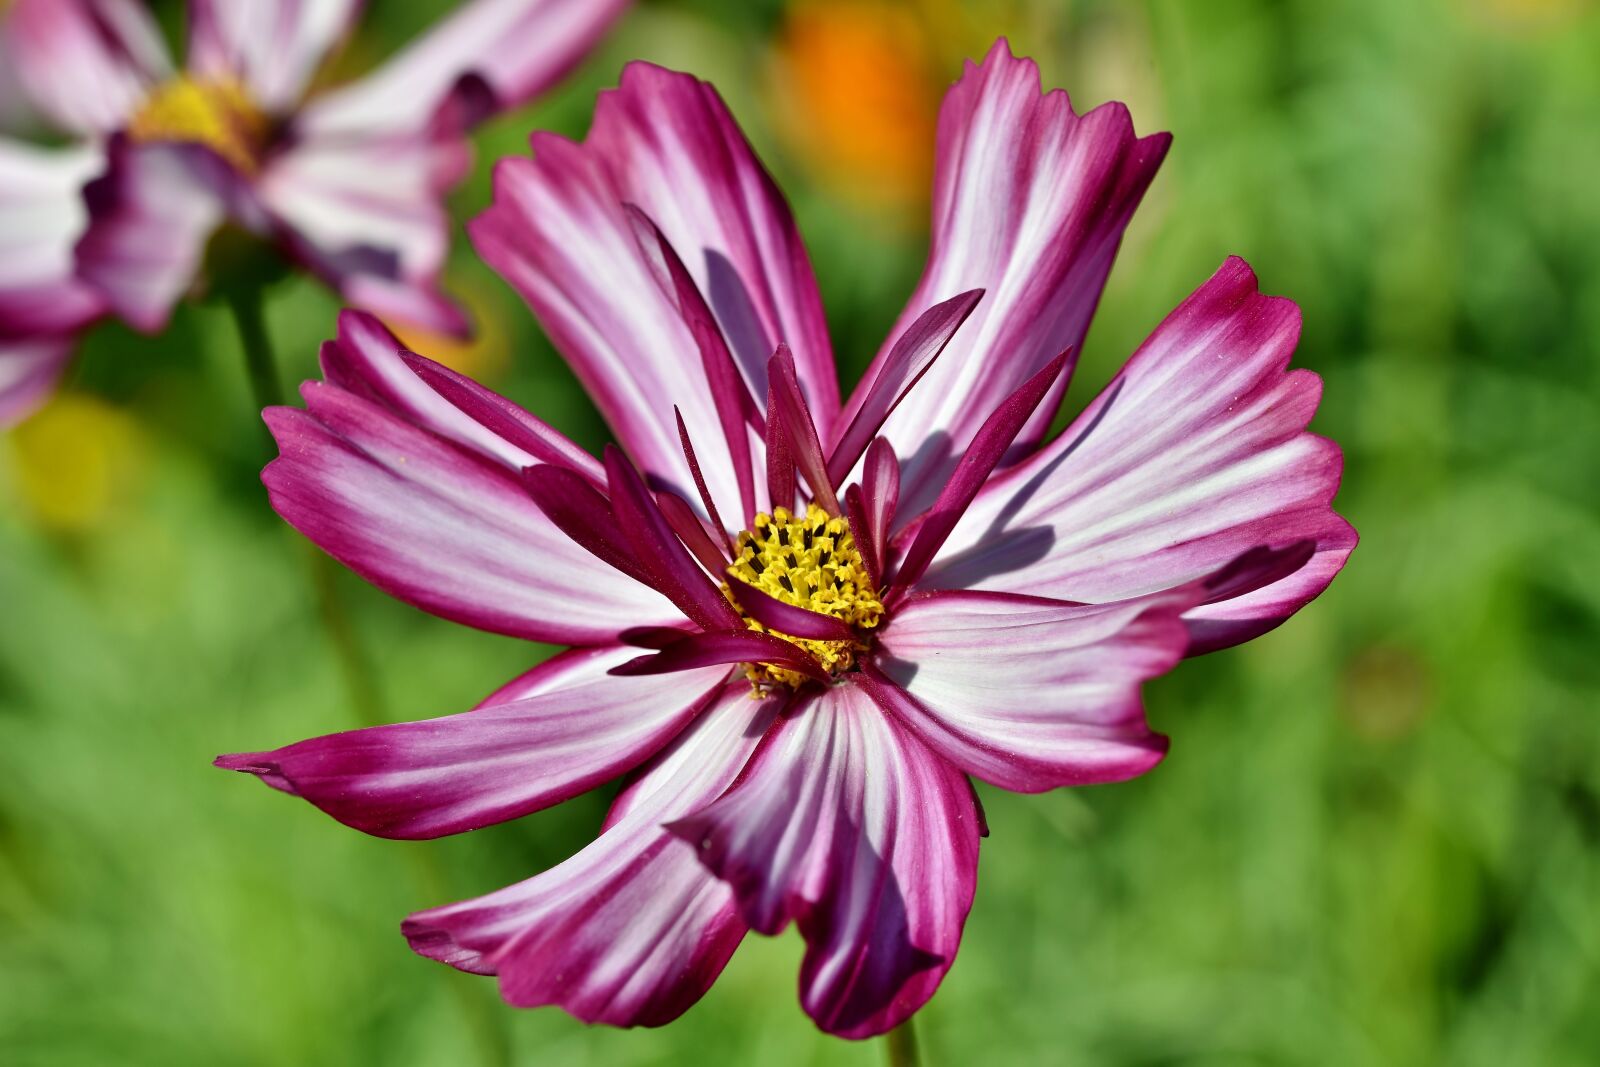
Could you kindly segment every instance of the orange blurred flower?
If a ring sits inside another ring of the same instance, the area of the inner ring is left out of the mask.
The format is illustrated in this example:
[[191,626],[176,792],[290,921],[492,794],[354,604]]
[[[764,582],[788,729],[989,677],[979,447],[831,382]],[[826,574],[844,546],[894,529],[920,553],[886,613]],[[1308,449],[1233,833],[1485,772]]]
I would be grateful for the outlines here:
[[916,216],[928,200],[933,164],[933,134],[942,85],[935,75],[931,43],[913,10],[903,3],[804,0],[791,6],[776,43],[774,95],[780,131],[817,176],[866,209]]

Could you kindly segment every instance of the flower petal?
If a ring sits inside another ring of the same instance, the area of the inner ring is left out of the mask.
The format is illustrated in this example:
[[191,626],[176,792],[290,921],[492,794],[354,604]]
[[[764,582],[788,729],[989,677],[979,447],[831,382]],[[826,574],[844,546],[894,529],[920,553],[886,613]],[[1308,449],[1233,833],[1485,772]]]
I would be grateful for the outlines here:
[[0,140],[0,338],[18,339],[61,334],[81,327],[104,310],[98,294],[75,276],[74,247],[89,223],[83,197],[83,187],[105,164],[102,150],[88,145],[63,149],[44,149],[9,140]]
[[560,465],[579,472],[600,485],[605,477],[601,465],[564,436],[509,400],[436,363],[408,351],[374,315],[347,310],[339,314],[337,339],[323,343],[319,358],[326,379],[334,385],[389,408],[412,424],[463,446],[516,472],[536,463]]
[[1343,463],[1335,444],[1304,431],[1320,400],[1320,380],[1311,371],[1286,369],[1299,332],[1299,311],[1291,301],[1260,295],[1253,271],[1237,258],[1228,261],[1160,325],[1113,382],[1058,439],[1030,459],[990,480],[948,540],[922,586],[1012,591],[1096,603],[1127,599],[1210,575],[1254,547],[1280,548],[1310,539],[1317,545],[1310,562],[1287,578],[1268,570],[1264,588],[1232,588],[1233,597],[1192,610],[1198,651],[1234,643],[1277,625],[1323,589],[1354,546],[1354,532],[1331,508]]
[[444,19],[373,72],[355,82],[321,95],[308,104],[297,120],[296,130],[310,136],[414,132],[430,122],[449,96],[470,80],[489,96],[479,114],[520,105],[551,86],[593,48],[598,39],[627,6],[627,0],[474,0]]
[[[625,68],[619,89],[600,95],[589,137],[580,145],[543,133],[534,137],[535,158],[504,160],[497,166],[494,205],[469,227],[481,255],[521,292],[588,389],[635,463],[663,484],[688,497],[691,480],[675,429],[674,404],[694,432],[709,488],[723,516],[744,514],[731,464],[711,442],[719,416],[703,370],[701,353],[674,297],[657,279],[623,205],[635,204],[654,221],[683,262],[713,313],[752,396],[768,396],[766,363],[781,341],[790,344],[807,402],[821,434],[829,438],[838,407],[835,373],[814,278],[787,206],[712,87],[689,76],[636,62]],[[753,442],[755,469],[765,464],[759,442]]]
[[1059,377],[1070,354],[1062,353],[1008,396],[982,424],[953,470],[934,503],[918,526],[893,581],[897,585],[909,586],[917,582],[1031,415]]
[[112,309],[136,328],[153,334],[164,327],[174,305],[195,281],[209,236],[230,212],[243,221],[252,218],[248,192],[232,168],[208,149],[194,145],[159,143],[135,144],[120,135],[109,142],[107,171],[84,190],[92,222],[75,250],[79,275],[101,292]]
[[1140,683],[1169,669],[1183,656],[1188,637],[1180,615],[1199,600],[1203,591],[1191,588],[1107,605],[1082,605],[999,593],[939,592],[912,597],[896,609],[864,674],[864,687],[886,711],[900,716],[930,748],[966,772],[1005,789],[1026,792],[1130,778],[1151,769],[1166,753],[1166,739],[1148,730],[1140,698]]
[[363,0],[190,0],[188,68],[199,76],[212,79],[235,78],[247,88],[253,101],[271,114],[283,114],[297,102],[321,61],[346,33],[363,7]]
[[711,801],[732,784],[773,717],[778,701],[751,702],[747,685],[735,681],[619,794],[599,838],[574,857],[541,875],[490,895],[412,915],[402,929],[416,952],[474,973],[499,975],[504,999],[519,1006],[556,1004],[583,1021],[625,1026],[660,1025],[677,1017],[707,991],[746,932],[730,888],[707,872],[690,846],[660,826]]
[[982,290],[972,290],[936,304],[916,318],[889,348],[883,360],[873,366],[871,382],[862,382],[861,398],[848,425],[844,427],[828,458],[828,473],[834,485],[842,483],[873,441],[884,421],[933,364],[982,297]]
[[896,718],[883,714],[859,687],[843,683],[793,710],[771,731],[734,788],[700,812],[672,824],[673,830],[697,845],[701,860],[734,888],[747,923],[760,932],[774,934],[795,920],[808,946],[801,973],[802,1006],[824,1030],[850,1038],[870,1036],[895,1026],[928,1000],[953,961],[975,885],[979,822],[970,785],[962,774],[916,740]]
[[289,253],[352,303],[382,316],[441,333],[464,335],[470,329],[466,317],[440,290],[438,280],[449,245],[450,225],[443,197],[469,170],[470,146],[454,131],[424,127],[418,131],[303,135],[269,160],[258,180],[259,195]]
[[70,337],[47,337],[14,341],[0,340],[0,429],[5,429],[27,417],[49,396],[74,350],[74,339]]
[[281,453],[262,473],[275,509],[291,524],[340,561],[387,592],[435,614],[487,630],[553,643],[593,643],[611,640],[625,628],[682,622],[681,617],[659,594],[603,564],[560,532],[523,490],[518,475],[412,425],[380,405],[327,383],[306,383],[307,410],[270,408],[265,415]]
[[218,757],[217,766],[257,775],[276,788],[305,799],[344,824],[377,836],[406,839],[434,838],[504,822],[566,800],[635,767],[667,744],[718,693],[729,672],[723,666],[651,679],[622,679],[606,672],[635,653],[633,649],[614,646],[570,651],[555,658],[547,674],[537,680],[519,679],[525,694],[516,700],[437,719],[377,726],[314,738],[273,751]]
[[17,0],[5,14],[5,43],[18,80],[36,108],[67,131],[80,134],[107,134],[120,126],[144,98],[151,85],[170,73],[170,65],[159,29],[144,5],[133,0]]
[[[1136,138],[1126,107],[1110,103],[1079,117],[1060,89],[1041,96],[1039,70],[1032,60],[1014,58],[1002,38],[980,65],[970,65],[946,97],[939,121],[931,248],[924,274],[889,338],[897,338],[924,309],[954,293],[982,287],[985,297],[933,367],[885,423],[884,430],[906,469],[901,514],[909,519],[930,505],[987,413],[1060,352],[1080,346],[1124,230],[1166,151],[1169,135]],[[1012,462],[1043,436],[1070,374],[1065,373],[1012,449]],[[887,343],[846,408],[847,418],[858,410],[892,347]]]

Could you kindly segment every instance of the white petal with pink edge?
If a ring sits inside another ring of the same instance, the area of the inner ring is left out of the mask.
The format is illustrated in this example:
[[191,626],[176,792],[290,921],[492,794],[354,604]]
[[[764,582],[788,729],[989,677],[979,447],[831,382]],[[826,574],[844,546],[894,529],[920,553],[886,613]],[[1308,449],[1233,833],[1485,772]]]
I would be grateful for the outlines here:
[[145,5],[135,0],[17,0],[5,14],[6,30],[3,41],[10,55],[1,57],[14,67],[16,77],[33,106],[63,129],[76,134],[107,134],[121,126],[155,85],[172,71],[159,28]]
[[692,846],[662,828],[663,823],[685,815],[716,798],[734,781],[774,716],[776,701],[752,702],[747,685],[736,681],[633,780],[617,798],[599,838],[571,859],[540,875],[490,895],[410,916],[403,928],[414,950],[473,973],[498,974],[504,998],[520,1006],[555,1004],[584,1021],[623,1025],[660,1025],[676,1017],[708,990],[746,931],[729,887],[704,869]]
[[281,453],[262,474],[274,507],[287,521],[350,568],[389,593],[436,614],[483,629],[551,643],[589,644],[606,641],[632,626],[670,625],[683,619],[662,596],[599,561],[557,529],[527,495],[513,471],[416,427],[377,403],[323,382],[304,385],[308,409],[272,408],[266,413]]
[[[1138,139],[1126,107],[1111,103],[1079,116],[1062,90],[1041,94],[1039,69],[1032,60],[1015,58],[1002,38],[979,65],[970,64],[947,96],[940,113],[930,252],[922,279],[846,410],[852,415],[898,336],[929,306],[962,291],[984,289],[985,297],[918,386],[886,421],[884,432],[903,462],[902,516],[908,520],[930,504],[984,418],[1008,395],[1056,356],[1081,344],[1125,229],[1164,156],[1171,137],[1163,133]],[[1012,448],[1012,460],[1027,453],[1045,431],[1069,376],[1065,374]]]
[[516,107],[552,85],[593,48],[600,36],[627,6],[627,0],[471,0],[365,77],[311,100],[297,119],[297,131],[308,136],[416,133],[433,121],[437,111],[469,78],[490,96],[482,106],[485,111]]
[[735,788],[705,809],[672,825],[675,831],[697,846],[702,861],[736,890],[744,917],[755,930],[773,935],[795,920],[808,945],[801,973],[801,1004],[822,1029],[845,1037],[866,1037],[892,1028],[924,1004],[952,964],[974,891],[980,824],[970,784],[958,770],[931,751],[852,683],[837,685],[791,709],[769,734]]
[[1300,328],[1299,309],[1290,301],[1259,294],[1255,275],[1242,260],[1231,259],[1162,323],[1104,392],[1049,447],[992,480],[971,504],[922,586],[1013,591],[1079,601],[1110,602],[1175,587],[1217,571],[1253,547],[1280,548],[1310,539],[1316,553],[1305,567],[1258,590],[1234,589],[1233,598],[1194,609],[1196,652],[1221,647],[1269,630],[1323,590],[1354,545],[1354,531],[1331,509],[1343,462],[1333,442],[1304,431],[1320,400],[1321,384],[1315,373],[1287,368]]
[[915,596],[895,608],[868,668],[868,691],[889,713],[899,715],[926,744],[965,771],[1002,788],[1024,792],[1127,779],[1151,769],[1166,752],[1166,740],[1148,729],[1140,697],[1140,683],[1169,669],[1182,657],[1188,637],[1180,614],[1199,599],[1199,590],[1181,590],[1107,605],[1080,605],[998,593],[936,592]]
[[102,149],[88,145],[57,149],[41,148],[10,140],[0,140],[0,339],[24,339],[63,334],[83,326],[105,308],[98,293],[76,276],[74,248],[90,221],[83,199],[83,187],[104,169],[106,162]]
[[70,336],[10,341],[0,339],[0,429],[5,429],[27,417],[47,399],[74,351],[74,341]]
[[363,0],[189,0],[189,69],[198,76],[215,79],[232,78],[243,84],[253,101],[271,114],[283,114],[298,101],[319,64],[350,28],[363,6]]
[[442,718],[372,727],[314,738],[273,751],[219,757],[217,766],[257,775],[273,787],[305,799],[347,825],[378,836],[407,839],[433,838],[496,824],[561,802],[634,768],[663,748],[719,691],[727,677],[726,667],[691,671],[653,680],[620,678],[607,672],[636,653],[633,649],[612,646],[570,651],[550,662],[539,677],[518,679],[523,694],[517,699]]
[[[743,515],[726,437],[718,432],[717,404],[707,383],[701,352],[664,278],[658,278],[624,205],[635,204],[656,224],[684,264],[722,331],[744,384],[759,403],[767,396],[766,364],[781,341],[790,345],[812,414],[826,434],[838,414],[835,375],[813,274],[787,206],[713,88],[691,77],[637,62],[625,69],[619,89],[601,95],[590,135],[581,146],[547,134],[534,137],[534,158],[502,161],[497,169],[495,204],[469,227],[480,253],[522,293],[600,407],[630,455],[645,470],[693,500],[692,480],[679,443],[673,411],[676,404],[693,433],[711,494],[725,519]],[[751,449],[756,470],[765,464],[759,440],[734,444]]]

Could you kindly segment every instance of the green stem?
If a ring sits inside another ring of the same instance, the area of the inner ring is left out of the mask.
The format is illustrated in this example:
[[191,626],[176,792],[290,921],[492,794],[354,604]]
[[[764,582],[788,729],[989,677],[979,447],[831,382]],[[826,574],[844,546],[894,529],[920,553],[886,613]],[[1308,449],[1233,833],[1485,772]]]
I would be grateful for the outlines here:
[[912,1018],[908,1018],[885,1036],[886,1061],[890,1067],[918,1067],[920,1060],[918,1045]]
[[[308,572],[320,619],[339,670],[348,701],[359,726],[374,726],[387,721],[376,676],[339,589],[337,562],[314,546],[307,546]],[[240,341],[255,406],[258,410],[284,403],[274,352],[265,323],[261,285],[237,285],[227,290],[226,297]],[[452,981],[468,1028],[486,1067],[505,1067],[511,1063],[509,1042],[478,982]],[[425,900],[445,900],[448,890],[443,872],[431,850],[419,846],[404,849],[412,864],[415,883]],[[268,453],[276,449],[268,434]]]
[[264,321],[263,290],[259,287],[242,285],[228,290],[226,297],[233,318],[245,359],[247,373],[257,409],[283,404],[283,394],[277,371],[276,362]]

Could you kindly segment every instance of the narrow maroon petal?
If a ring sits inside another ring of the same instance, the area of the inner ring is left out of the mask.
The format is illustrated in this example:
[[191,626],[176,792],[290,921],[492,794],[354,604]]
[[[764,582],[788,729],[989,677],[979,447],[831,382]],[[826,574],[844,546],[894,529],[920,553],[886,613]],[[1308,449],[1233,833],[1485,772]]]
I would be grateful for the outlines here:
[[890,566],[890,536],[899,499],[900,467],[892,446],[886,438],[877,438],[866,453],[861,490],[866,519],[877,551],[878,577],[880,582],[886,579]]
[[766,444],[767,454],[767,471],[770,507],[775,511],[778,507],[793,508],[796,489],[795,465],[787,434],[783,431],[775,376],[769,383]]
[[[721,541],[729,559],[734,556],[734,548],[706,482],[685,423],[679,409],[675,404],[674,411],[681,444],[696,488],[710,521]],[[753,513],[744,517],[747,522],[753,517]]]
[[447,401],[495,434],[543,462],[568,467],[583,474],[599,487],[604,484],[599,465],[592,456],[511,401],[451,369],[423,356],[402,351],[401,358],[420,379]]
[[849,424],[841,434],[828,461],[828,476],[835,485],[844,481],[887,418],[928,370],[982,298],[984,290],[974,289],[930,307],[902,333],[880,365],[870,384],[864,386],[863,398]]
[[608,446],[604,456],[613,513],[632,544],[633,554],[653,585],[690,618],[707,630],[744,630],[744,622],[717,588],[698,567],[689,552],[677,538],[639,476],[615,446]]
[[656,493],[656,502],[666,520],[683,543],[712,576],[720,575],[729,562],[728,557],[721,553],[705,525],[685,500],[671,491],[663,490]]
[[1064,367],[1070,353],[1064,352],[1009,396],[983,424],[919,529],[894,580],[898,586],[909,586],[920,578],[964,512]]
[[874,588],[881,588],[883,552],[868,514],[860,485],[851,485],[845,491],[845,502],[847,517],[858,552]]
[[633,555],[628,537],[622,530],[604,496],[583,475],[559,466],[545,464],[527,468],[522,473],[523,484],[534,501],[554,525],[574,541],[600,559],[633,578],[646,584],[652,584],[649,577]]
[[679,255],[646,212],[632,204],[624,205],[648,263],[658,275],[658,280],[672,297],[695,341],[737,480],[742,506],[748,518],[755,513],[754,473],[745,423],[761,428],[761,417],[747,385],[740,374],[717,321]]
[[770,628],[795,637],[829,641],[852,641],[855,636],[853,629],[846,623],[834,617],[786,603],[730,575],[727,580],[734,597],[750,616]]
[[657,650],[665,648],[699,632],[676,627],[666,626],[641,626],[623,630],[618,636],[621,642],[630,646]]
[[[771,399],[775,400],[780,422],[777,432],[785,437],[796,465],[804,473],[815,500],[831,515],[838,516],[841,512],[827,469],[817,432],[802,393],[792,354],[786,344],[780,343],[768,366]],[[775,434],[769,425],[769,439]]]
[[667,674],[720,664],[761,663],[797,671],[826,684],[830,677],[815,659],[798,646],[775,636],[750,630],[719,632],[691,635],[666,647],[654,655],[642,656],[612,668],[611,673],[622,676]]

